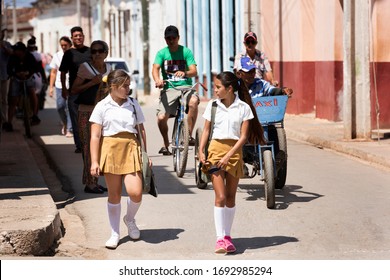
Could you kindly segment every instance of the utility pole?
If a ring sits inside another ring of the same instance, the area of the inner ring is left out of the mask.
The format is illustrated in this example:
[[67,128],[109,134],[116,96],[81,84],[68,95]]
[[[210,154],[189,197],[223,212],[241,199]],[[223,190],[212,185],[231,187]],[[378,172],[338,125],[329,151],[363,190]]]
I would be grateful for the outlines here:
[[81,5],[80,1],[82,0],[76,0],[76,9],[78,24],[78,26],[81,26]]
[[142,14],[143,36],[143,54],[144,84],[144,95],[150,95],[150,83],[149,62],[149,0],[142,0]]
[[3,3],[4,5],[3,1],[4,0],[0,0],[0,32],[3,28]]
[[344,15],[343,20],[343,26],[344,24],[343,33],[344,48],[343,77],[343,113],[344,133],[344,137],[347,141],[356,137],[356,122],[354,109],[355,105],[354,95],[353,93],[355,90],[353,78],[355,75],[355,66],[354,62],[353,55],[355,51],[354,43],[355,37],[354,39],[355,32],[354,34],[355,26],[354,28],[355,18],[354,11],[355,9],[353,0],[347,0],[342,2]]
[[362,139],[371,139],[371,112],[370,89],[370,38],[369,34],[370,22],[370,0],[343,0],[344,22],[344,73],[343,117],[344,127],[344,138],[348,140],[357,138]]
[[16,0],[13,0],[13,43],[14,43],[18,42],[17,25],[16,8]]

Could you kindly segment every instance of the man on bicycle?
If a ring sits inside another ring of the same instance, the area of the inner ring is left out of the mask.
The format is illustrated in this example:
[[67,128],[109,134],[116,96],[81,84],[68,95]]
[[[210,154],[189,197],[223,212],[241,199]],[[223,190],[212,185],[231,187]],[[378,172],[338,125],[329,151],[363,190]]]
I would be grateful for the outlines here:
[[[197,77],[197,66],[192,52],[189,48],[179,45],[179,30],[174,26],[171,25],[166,27],[164,35],[167,46],[157,52],[153,66],[152,74],[156,87],[163,88],[160,93],[159,106],[157,110],[157,121],[160,132],[163,138],[163,146],[158,153],[165,155],[172,155],[169,150],[168,127],[167,121],[171,116],[175,116],[179,105],[180,91],[173,89],[171,83],[165,83],[164,80],[170,80],[175,87],[183,86],[187,87],[192,85],[192,77]],[[199,98],[196,92],[193,90],[185,93],[186,107],[185,111],[187,114],[190,138],[190,145],[194,145],[194,140],[191,135],[196,122],[198,112]],[[163,79],[160,78],[160,68],[162,75]]]
[[33,78],[33,74],[39,71],[39,66],[34,57],[27,49],[26,45],[21,42],[17,42],[13,47],[14,52],[9,61],[7,67],[7,72],[11,79],[8,114],[8,121],[5,125],[6,131],[13,131],[12,122],[18,102],[19,98],[23,93],[24,87],[23,83],[25,83],[25,88],[30,99],[32,107],[33,115],[31,119],[31,124],[38,124],[40,121],[37,115],[38,113],[38,99],[35,93],[35,82]]

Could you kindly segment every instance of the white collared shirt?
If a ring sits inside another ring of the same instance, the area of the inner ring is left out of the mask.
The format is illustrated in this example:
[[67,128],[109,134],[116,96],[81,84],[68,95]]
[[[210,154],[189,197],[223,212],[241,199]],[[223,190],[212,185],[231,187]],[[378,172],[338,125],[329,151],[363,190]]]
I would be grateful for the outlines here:
[[[89,120],[90,122],[102,125],[102,136],[111,136],[116,134],[120,132],[124,132],[137,133],[136,125],[143,123],[145,119],[139,103],[134,99],[127,98],[126,102],[121,105],[117,104],[112,98],[110,94],[109,95],[99,102],[98,102],[93,111]],[[134,106],[136,110],[136,115],[135,117],[134,110]]]
[[[235,100],[227,109],[220,99],[216,99],[217,105],[217,109],[216,111],[212,139],[233,139],[237,140],[240,138],[241,126],[244,121],[255,118],[248,104],[239,99],[238,95],[235,92]],[[203,116],[206,120],[211,121],[211,114],[212,104],[214,100],[210,100],[204,112]]]

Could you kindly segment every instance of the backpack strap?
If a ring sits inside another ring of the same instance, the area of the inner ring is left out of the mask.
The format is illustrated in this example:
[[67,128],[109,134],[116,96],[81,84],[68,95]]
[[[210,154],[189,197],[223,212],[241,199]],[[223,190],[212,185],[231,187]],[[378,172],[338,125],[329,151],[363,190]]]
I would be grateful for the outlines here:
[[210,142],[212,138],[214,125],[215,121],[215,117],[217,106],[217,102],[215,101],[213,101],[211,111],[211,124],[209,136],[209,140]]
[[207,161],[208,153],[208,148],[210,143],[212,139],[213,131],[215,120],[216,111],[217,107],[217,102],[215,101],[213,101],[211,111],[211,118],[210,123],[211,121],[210,131],[209,135],[208,140],[205,147],[205,157]]
[[[140,142],[141,148],[144,152],[146,150],[144,145],[143,138],[141,132],[141,130],[139,124],[136,124],[136,128],[138,132],[137,135],[138,138]],[[138,122],[137,114],[136,110],[133,100],[133,98],[131,97],[128,98],[131,100],[134,112],[136,122]]]

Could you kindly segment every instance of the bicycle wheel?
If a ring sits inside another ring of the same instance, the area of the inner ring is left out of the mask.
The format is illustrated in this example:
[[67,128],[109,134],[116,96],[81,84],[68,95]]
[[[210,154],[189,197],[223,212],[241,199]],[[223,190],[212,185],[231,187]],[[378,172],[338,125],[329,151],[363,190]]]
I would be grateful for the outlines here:
[[177,134],[178,135],[177,140],[176,148],[175,152],[176,156],[176,172],[178,177],[182,178],[185,172],[188,156],[189,140],[189,136],[188,123],[187,118],[184,118],[180,124],[179,123]]
[[272,156],[272,152],[269,150],[265,150],[263,153],[264,178],[265,193],[265,197],[268,210],[269,209],[273,209],[275,206],[275,182],[274,169],[274,165]]
[[275,186],[276,189],[281,189],[285,186],[287,173],[287,145],[286,134],[284,128],[280,127],[278,127],[277,129],[276,127],[277,136],[279,151],[277,152],[276,159],[276,164],[277,174]]
[[207,186],[207,182],[204,182],[201,177],[201,172],[202,172],[199,165],[200,164],[199,157],[199,146],[203,130],[202,128],[198,128],[196,131],[195,142],[194,163],[195,161],[195,176],[196,186],[200,189],[205,189]]
[[178,116],[176,116],[174,122],[173,130],[172,133],[171,144],[172,154],[173,164],[173,168],[176,173],[177,170],[177,160],[176,151],[178,144],[177,146],[178,138],[177,134],[178,122]]

